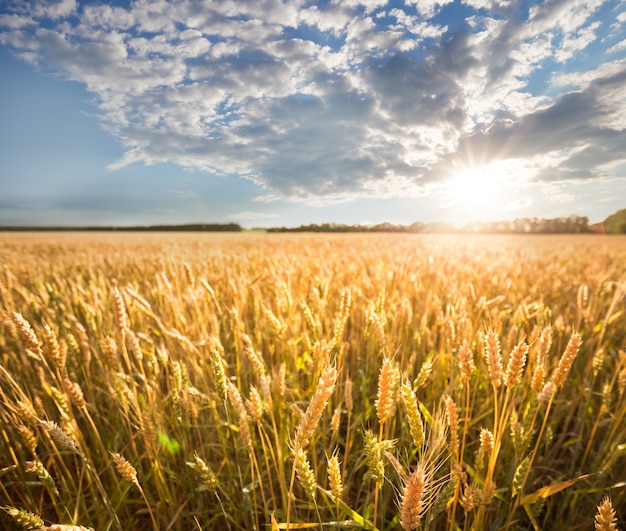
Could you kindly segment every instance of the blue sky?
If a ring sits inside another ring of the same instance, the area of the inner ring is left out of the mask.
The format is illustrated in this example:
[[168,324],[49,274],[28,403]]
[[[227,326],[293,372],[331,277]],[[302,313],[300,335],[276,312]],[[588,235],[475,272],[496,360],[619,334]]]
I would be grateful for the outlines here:
[[626,0],[453,0],[332,0],[317,2],[298,0],[145,0],[106,2],[67,0],[1,0],[0,15],[0,225],[72,225],[237,222],[246,227],[317,223],[444,222],[586,215],[593,223],[626,206]]

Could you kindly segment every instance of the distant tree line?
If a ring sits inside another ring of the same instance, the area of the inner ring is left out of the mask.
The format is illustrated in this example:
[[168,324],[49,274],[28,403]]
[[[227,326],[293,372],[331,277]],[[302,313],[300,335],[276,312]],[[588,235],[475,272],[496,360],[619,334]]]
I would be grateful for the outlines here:
[[[297,227],[274,227],[260,230],[272,233],[299,232],[330,233],[478,233],[499,234],[535,234],[588,233],[600,232],[613,233],[626,233],[626,208],[610,216],[602,223],[590,225],[588,217],[573,215],[568,217],[550,218],[519,218],[512,221],[482,222],[469,223],[461,227],[456,227],[448,223],[430,223],[416,222],[409,225],[395,224],[388,222],[372,225],[330,223],[301,225]],[[0,232],[48,231],[76,231],[161,232],[240,232],[244,230],[238,223],[199,223],[195,224],[133,226],[0,226]]]
[[353,225],[333,223],[314,224],[304,225],[292,228],[282,227],[267,228],[267,232],[333,232],[337,233],[360,232],[422,232],[419,230],[412,230],[414,226],[419,228],[422,224],[420,223],[415,223],[409,226],[393,224],[387,222],[380,224],[371,226],[361,225]]
[[278,227],[267,229],[267,232],[332,232],[337,233],[360,232],[424,233],[450,233],[535,234],[582,233],[595,232],[590,228],[588,218],[574,215],[566,218],[522,218],[511,221],[487,222],[474,222],[459,228],[447,223],[426,223],[416,222],[410,225],[384,223],[373,225],[352,225],[332,223],[302,225],[294,228]]
[[183,232],[241,232],[243,229],[239,224],[233,223],[222,224],[216,223],[202,224],[164,225],[136,226],[33,226],[8,226],[0,227],[0,231],[22,232],[27,231],[44,231],[48,232],[63,231],[85,231],[92,232],[100,231],[131,232],[148,232],[152,231],[157,232],[169,231],[173,232],[178,231]]
[[570,233],[586,233],[595,232],[590,228],[588,217],[572,215],[568,217],[554,218],[521,218],[506,222],[497,222],[470,224],[463,228],[462,232],[515,233],[547,234]]

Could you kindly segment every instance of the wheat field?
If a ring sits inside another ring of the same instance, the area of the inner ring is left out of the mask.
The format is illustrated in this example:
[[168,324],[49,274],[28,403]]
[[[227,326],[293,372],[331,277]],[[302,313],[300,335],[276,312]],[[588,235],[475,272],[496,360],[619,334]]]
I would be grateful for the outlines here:
[[456,236],[426,235],[33,233],[0,235],[0,525],[1,529],[98,530],[431,529],[444,530],[533,529],[624,529],[626,471],[626,238],[597,236]]

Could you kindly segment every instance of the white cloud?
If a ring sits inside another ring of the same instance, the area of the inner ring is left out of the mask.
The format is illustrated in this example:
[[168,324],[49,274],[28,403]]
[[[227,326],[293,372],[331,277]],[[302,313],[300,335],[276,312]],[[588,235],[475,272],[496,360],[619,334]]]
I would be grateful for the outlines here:
[[285,199],[284,196],[283,196],[276,194],[263,194],[265,195],[261,195],[253,197],[252,200],[253,202],[266,203],[270,203],[278,201]]
[[560,28],[564,33],[572,33],[578,30],[596,11],[604,2],[604,0],[547,0],[549,1],[531,7],[529,15],[529,23],[526,28],[527,32],[532,33],[536,35],[552,29]]
[[613,46],[607,49],[607,53],[617,53],[625,49],[626,49],[626,39],[620,41]]
[[[330,2],[324,6],[302,1],[212,2],[209,8],[202,0],[136,0],[126,8],[94,3],[78,9],[75,1],[33,1],[0,15],[0,41],[26,60],[85,85],[97,98],[104,126],[127,151],[108,169],[115,170],[131,164],[174,163],[186,168],[248,179],[266,190],[253,201],[270,202],[280,199],[324,202],[371,196],[416,196],[448,175],[453,165],[473,156],[475,165],[526,158],[535,169],[525,177],[546,181],[595,178],[613,171],[601,166],[623,158],[626,105],[622,93],[626,66],[620,61],[577,64],[577,73],[567,73],[566,65],[616,30],[596,17],[601,0],[550,0],[533,6],[525,20],[512,1],[466,0],[463,4],[474,13],[459,25],[432,24],[431,17],[453,7],[450,0],[409,2],[390,8],[383,0]],[[559,61],[559,74],[547,70]],[[542,81],[550,88],[546,95],[540,91]],[[612,53],[620,52],[620,44],[613,43]]]
[[540,188],[542,189],[542,194],[547,198],[549,202],[554,203],[571,203],[576,200],[576,196],[569,192],[564,191],[562,186],[556,185],[544,185]]
[[34,4],[34,15],[37,17],[47,18],[55,20],[64,18],[71,15],[76,11],[78,6],[76,0],[61,0],[57,1],[51,0],[40,0]]
[[622,61],[614,61],[601,64],[596,68],[584,71],[572,71],[565,73],[560,73],[554,76],[551,81],[556,87],[573,87],[579,89],[583,89],[603,78],[609,78],[618,74],[626,68],[626,62]]
[[100,28],[108,30],[127,30],[135,25],[135,18],[132,12],[120,7],[109,6],[104,4],[98,4],[96,5],[87,5],[83,6],[83,15],[81,23],[87,28]]
[[36,25],[36,22],[29,16],[22,16],[15,14],[0,14],[0,28],[2,27],[7,28],[13,30],[17,30],[31,26]]
[[406,0],[405,2],[406,4],[415,5],[416,8],[421,16],[427,19],[431,18],[444,6],[452,2],[454,0]]
[[559,62],[564,62],[574,56],[575,53],[585,48],[596,39],[595,31],[599,28],[601,22],[597,21],[589,25],[565,36],[564,37],[560,47],[556,52],[555,59]]
[[322,32],[327,32],[337,38],[344,33],[346,27],[352,18],[348,10],[342,9],[338,6],[330,6],[326,9],[322,11],[314,5],[300,11],[298,17],[298,21],[306,25],[315,27]]

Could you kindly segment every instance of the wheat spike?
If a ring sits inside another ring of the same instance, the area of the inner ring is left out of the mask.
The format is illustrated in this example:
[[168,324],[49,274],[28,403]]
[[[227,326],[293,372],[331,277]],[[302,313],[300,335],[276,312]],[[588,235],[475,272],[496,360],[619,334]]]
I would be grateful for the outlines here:
[[274,371],[274,375],[272,379],[272,391],[279,397],[284,397],[286,393],[286,363],[282,362],[279,367],[277,371]]
[[364,448],[368,470],[365,477],[367,479],[371,479],[378,483],[383,483],[384,479],[384,463],[382,459],[382,452],[378,440],[371,430],[365,430],[364,435]]
[[9,314],[11,320],[16,327],[19,335],[22,340],[30,350],[37,353],[41,352],[40,342],[36,334],[33,330],[29,322],[23,317],[21,313],[11,311]]
[[557,388],[562,386],[567,378],[567,377],[582,343],[581,335],[575,331],[572,335],[563,354],[560,359],[557,367],[553,375],[552,380],[554,384]]
[[128,328],[128,319],[125,305],[124,300],[117,286],[113,286],[111,291],[113,299],[115,323],[118,330],[124,336]]
[[225,401],[227,397],[227,382],[221,352],[223,350],[220,344],[216,341],[214,341],[210,351],[210,362],[215,382],[217,394],[222,401]]
[[238,416],[239,421],[240,435],[243,443],[248,449],[252,449],[252,441],[249,426],[249,417],[240,393],[236,386],[231,381],[226,381],[228,397],[234,409]]
[[433,358],[430,358],[423,362],[423,363],[418,374],[413,383],[413,387],[415,390],[419,389],[425,385],[433,370],[434,361]]
[[53,329],[48,324],[44,324],[42,333],[44,341],[45,350],[50,361],[60,369],[65,368],[67,349],[67,346],[64,350],[59,343],[57,336]]
[[459,445],[458,430],[459,425],[458,410],[456,403],[450,396],[446,396],[444,399],[446,409],[446,413],[449,429],[450,427],[450,453],[458,460]]
[[115,340],[111,337],[106,336],[103,341],[103,352],[107,361],[111,367],[115,367],[118,364],[117,347]]
[[371,479],[378,483],[383,483],[385,477],[384,462],[382,458],[383,452],[393,447],[395,441],[387,440],[378,440],[371,430],[365,430],[363,435],[364,449],[368,470],[365,475],[365,479]]
[[216,475],[212,468],[196,453],[194,452],[193,456],[194,460],[193,462],[187,462],[187,465],[197,471],[203,484],[211,493],[215,493],[218,486],[218,480]]
[[513,350],[510,355],[505,378],[505,385],[509,390],[519,383],[526,361],[529,348],[528,344],[523,339]]
[[462,382],[468,382],[474,369],[474,365],[473,354],[466,339],[464,341],[459,351],[459,368]]
[[309,496],[313,499],[315,499],[317,486],[315,476],[311,468],[305,452],[302,448],[297,448],[295,455],[295,468],[296,474],[300,483]]
[[70,380],[68,377],[63,379],[63,385],[65,389],[73,404],[80,409],[86,407],[86,402],[81,388],[79,384]]
[[400,388],[400,395],[406,411],[408,420],[410,433],[416,448],[421,451],[424,440],[424,431],[422,419],[419,410],[416,395],[408,382],[405,382]]
[[469,513],[473,509],[475,505],[474,500],[474,491],[470,485],[466,485],[463,489],[462,493],[459,498],[459,501],[465,513]]
[[47,470],[39,460],[33,461],[26,461],[25,465],[25,472],[32,473],[36,474],[39,479],[49,490],[51,492],[58,496],[59,492],[54,481],[54,480]]
[[551,380],[546,382],[540,392],[538,396],[538,400],[540,403],[544,403],[548,401],[548,400],[556,390],[556,384]]
[[41,517],[28,511],[9,506],[6,506],[1,508],[19,525],[23,528],[30,530],[43,528],[45,524]]
[[328,365],[320,377],[313,397],[299,423],[295,436],[294,451],[306,447],[318,424],[330,397],[334,391],[337,377],[337,371],[334,365]]
[[543,388],[545,384],[546,371],[545,362],[543,357],[538,357],[536,362],[536,366],[531,379],[531,387],[532,391],[536,393],[540,393]]
[[398,385],[400,381],[400,375],[398,370],[391,358],[385,357],[383,361],[379,376],[377,399],[375,404],[380,424],[383,424],[395,414],[396,406],[396,396]]
[[31,427],[36,427],[39,423],[38,417],[34,407],[32,403],[30,402],[17,401],[15,405],[16,410],[20,417],[25,423]]
[[487,361],[489,374],[494,388],[497,389],[501,386],[503,377],[503,370],[499,338],[491,328],[487,333],[485,344],[485,357]]
[[121,454],[117,453],[111,453],[116,469],[122,478],[138,486],[139,486],[137,475],[137,471],[133,465],[124,458]]
[[479,435],[480,445],[477,454],[475,468],[478,470],[483,469],[485,457],[490,455],[492,451],[494,442],[494,438],[493,433],[489,430],[481,427]]
[[479,437],[480,439],[480,447],[486,454],[490,454],[493,448],[494,438],[493,434],[489,429],[481,428]]
[[246,404],[249,412],[253,420],[257,423],[261,418],[264,411],[264,405],[262,399],[258,390],[254,385],[250,384],[250,397]]
[[29,428],[23,424],[19,424],[16,428],[20,436],[26,445],[30,452],[34,455],[36,454],[36,449],[38,444],[38,440],[34,432]]
[[530,456],[526,456],[520,463],[517,467],[514,475],[512,487],[512,497],[518,494],[520,490],[528,472],[530,465]]
[[327,467],[330,491],[333,501],[337,502],[341,499],[343,492],[343,488],[340,465],[337,455],[333,454],[327,461]]
[[423,498],[425,487],[425,477],[424,470],[419,467],[413,471],[406,481],[401,499],[400,510],[400,525],[406,531],[410,531],[418,528],[423,515],[424,507],[423,502]]
[[597,512],[595,518],[595,531],[615,531],[618,529],[616,524],[617,520],[611,500],[607,495],[597,507]]
[[38,421],[41,425],[49,434],[59,449],[64,449],[69,450],[75,453],[80,454],[77,442],[71,437],[60,427],[54,421]]

